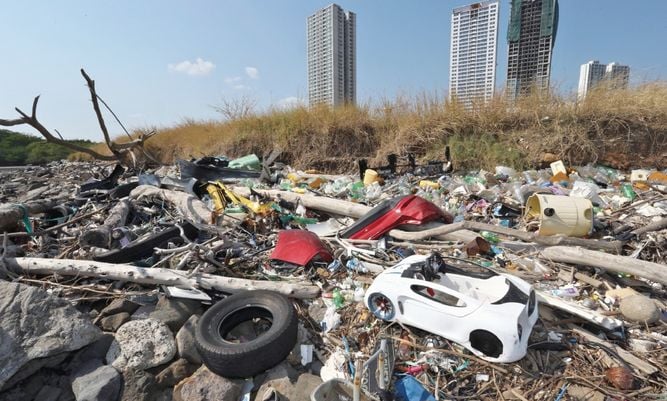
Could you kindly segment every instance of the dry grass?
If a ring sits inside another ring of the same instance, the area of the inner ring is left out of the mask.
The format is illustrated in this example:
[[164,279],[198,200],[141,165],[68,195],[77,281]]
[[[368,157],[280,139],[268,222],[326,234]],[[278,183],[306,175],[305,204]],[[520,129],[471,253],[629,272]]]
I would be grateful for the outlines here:
[[395,99],[380,101],[378,106],[296,108],[288,110],[270,110],[264,113],[223,121],[185,121],[175,126],[158,129],[159,133],[148,142],[151,150],[166,164],[176,159],[222,154],[234,157],[249,153],[263,154],[276,147],[285,151],[284,160],[294,166],[344,170],[353,168],[353,159],[364,157],[381,161],[387,154],[412,152],[425,159],[441,156],[444,145],[450,145],[458,168],[492,168],[499,164],[522,168],[539,165],[545,159],[559,158],[570,164],[603,163],[625,168],[633,166],[667,167],[667,82],[654,82],[627,90],[600,88],[594,91],[582,102],[557,96],[529,96],[514,104],[507,102],[502,95],[487,104],[476,105],[470,110],[436,96],[422,95],[412,98],[401,96]]

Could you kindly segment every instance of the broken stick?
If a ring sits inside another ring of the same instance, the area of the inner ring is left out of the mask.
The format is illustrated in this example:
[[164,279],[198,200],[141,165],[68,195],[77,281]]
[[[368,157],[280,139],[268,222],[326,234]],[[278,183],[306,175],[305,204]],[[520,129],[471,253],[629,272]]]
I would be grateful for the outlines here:
[[248,290],[271,290],[294,298],[309,299],[319,296],[320,290],[316,285],[287,282],[252,280],[219,276],[203,273],[197,273],[189,277],[186,273],[162,268],[146,268],[120,264],[115,264],[83,260],[54,259],[21,257],[22,258],[4,258],[7,269],[16,273],[45,275],[56,274],[67,276],[78,276],[93,277],[153,285],[182,286],[180,287],[211,289],[229,293],[235,293]]

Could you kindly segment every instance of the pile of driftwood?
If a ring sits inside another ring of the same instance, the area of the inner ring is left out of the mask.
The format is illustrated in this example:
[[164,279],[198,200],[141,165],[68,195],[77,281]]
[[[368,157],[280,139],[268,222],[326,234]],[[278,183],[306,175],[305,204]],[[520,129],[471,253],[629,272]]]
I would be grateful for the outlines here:
[[[175,287],[208,293],[210,300],[251,289],[269,289],[295,299],[306,343],[315,344],[315,355],[325,367],[334,356],[353,359],[372,354],[380,338],[390,338],[396,351],[393,373],[410,373],[437,399],[657,399],[667,392],[667,377],[663,370],[667,360],[666,290],[667,198],[664,185],[657,184],[636,191],[636,198],[616,204],[609,202],[598,210],[594,232],[589,237],[541,236],[527,228],[519,216],[510,224],[501,224],[492,206],[499,203],[521,209],[502,182],[477,190],[458,191],[454,180],[441,180],[438,191],[421,183],[428,178],[400,174],[364,188],[361,197],[353,178],[303,173],[286,169],[274,172],[281,178],[276,185],[252,179],[227,180],[230,192],[257,205],[238,203],[220,209],[203,182],[173,175],[171,166],[137,174],[131,169],[115,169],[113,164],[60,162],[41,167],[0,172],[1,279],[39,286],[86,308],[100,310],[112,299],[127,298]],[[367,287],[377,273],[397,262],[406,249],[419,253],[436,252],[477,262],[492,269],[519,276],[533,284],[540,302],[540,319],[532,334],[528,356],[515,364],[494,364],[475,357],[455,344],[426,332],[377,320],[354,295],[354,289]],[[389,231],[383,240],[345,240],[329,235],[322,236],[342,268],[333,269],[325,265],[275,266],[269,258],[279,230],[325,223],[341,228],[366,214],[381,200],[403,194],[406,188],[450,211],[458,209],[460,217],[452,224],[433,223],[417,228],[400,227]],[[468,252],[469,244],[483,239],[493,250],[489,252]],[[35,116],[36,100],[31,117],[19,110],[21,121],[42,129]],[[324,313],[332,308],[339,323],[323,328]],[[334,293],[342,293],[342,304],[331,306]],[[98,113],[94,84],[85,74]],[[111,147],[123,154],[133,147]],[[620,194],[611,184],[608,196]],[[135,141],[137,150],[145,137]]]

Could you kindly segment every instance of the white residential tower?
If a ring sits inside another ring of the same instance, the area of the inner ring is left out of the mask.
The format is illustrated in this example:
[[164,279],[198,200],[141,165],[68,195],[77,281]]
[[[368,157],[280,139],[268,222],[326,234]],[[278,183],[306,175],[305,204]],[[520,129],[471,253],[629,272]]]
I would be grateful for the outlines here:
[[475,101],[488,101],[493,97],[495,88],[499,1],[486,1],[456,8],[452,11],[451,22],[450,77],[450,87],[449,92],[450,98],[469,106]]
[[594,60],[580,66],[580,75],[578,89],[578,98],[583,99],[591,89],[604,80],[613,88],[626,89],[628,84],[630,70],[629,66],[620,65],[614,62],[606,65],[596,60]]
[[356,15],[349,11],[344,11],[339,5],[331,4],[308,17],[308,88],[309,104],[327,104],[336,106],[348,103],[354,104],[356,100]]

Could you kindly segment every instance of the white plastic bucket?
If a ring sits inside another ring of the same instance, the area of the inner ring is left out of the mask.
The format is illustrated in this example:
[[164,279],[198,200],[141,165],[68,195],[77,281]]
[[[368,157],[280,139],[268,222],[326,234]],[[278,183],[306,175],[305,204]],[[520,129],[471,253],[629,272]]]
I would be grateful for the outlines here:
[[579,237],[587,235],[591,232],[593,223],[592,218],[593,214],[592,203],[587,199],[563,196],[538,194],[534,194],[527,200],[525,213],[526,217],[539,218],[540,224],[538,235],[547,236],[559,234],[570,236]]

